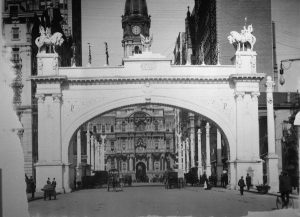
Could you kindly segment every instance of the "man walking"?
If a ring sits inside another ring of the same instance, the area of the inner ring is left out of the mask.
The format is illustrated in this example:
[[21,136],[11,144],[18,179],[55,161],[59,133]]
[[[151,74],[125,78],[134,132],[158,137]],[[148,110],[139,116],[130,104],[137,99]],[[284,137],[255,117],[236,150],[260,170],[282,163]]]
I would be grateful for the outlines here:
[[246,180],[247,190],[249,191],[251,184],[251,177],[247,172]]
[[245,184],[245,183],[242,175],[241,178],[238,182],[238,186],[240,187],[240,194],[243,195]]

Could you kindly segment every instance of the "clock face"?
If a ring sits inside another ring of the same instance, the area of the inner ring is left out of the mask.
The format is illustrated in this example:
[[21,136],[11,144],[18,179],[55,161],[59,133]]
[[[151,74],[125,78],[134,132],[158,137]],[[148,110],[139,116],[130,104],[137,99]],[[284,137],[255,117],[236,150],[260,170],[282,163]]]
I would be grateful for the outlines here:
[[133,34],[138,35],[140,34],[141,30],[142,29],[138,26],[133,26],[132,29]]

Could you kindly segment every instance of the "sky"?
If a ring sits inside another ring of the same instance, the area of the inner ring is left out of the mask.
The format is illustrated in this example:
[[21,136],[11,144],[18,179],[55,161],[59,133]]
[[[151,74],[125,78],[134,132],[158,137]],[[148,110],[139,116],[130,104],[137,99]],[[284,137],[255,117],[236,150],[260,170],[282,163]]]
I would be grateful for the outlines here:
[[[121,23],[121,16],[124,14],[125,0],[82,0],[82,26],[83,60],[83,65],[87,65],[88,55],[88,51],[87,42],[91,43],[92,57],[92,66],[103,66],[105,63],[105,49],[104,42],[108,42],[109,52],[109,61],[111,66],[121,65],[123,54],[123,50],[121,42],[123,35],[123,31]],[[148,14],[151,15],[151,20],[150,35],[153,34],[152,52],[156,53],[160,53],[170,58],[175,46],[175,41],[179,32],[185,31],[185,19],[187,11],[187,6],[194,7],[194,0],[147,0]],[[83,3],[88,1],[88,4]]]
[[[107,42],[109,47],[110,65],[113,66],[120,65],[123,54],[123,49],[121,43],[123,32],[121,24],[121,17],[124,13],[125,0],[82,0],[82,28],[83,50],[83,65],[87,65],[88,55],[88,51],[87,42],[91,43],[92,57],[92,66],[104,66],[105,62],[105,51],[104,42]],[[172,59],[172,53],[175,46],[175,41],[179,32],[184,32],[185,19],[188,5],[192,9],[194,6],[194,0],[147,0],[148,12],[151,17],[151,23],[150,34],[153,34],[152,52],[156,53],[160,53]],[[272,4],[272,19],[275,23],[277,51],[277,62],[279,68],[280,66],[280,61],[285,59],[300,58],[300,0],[271,0]],[[298,88],[300,92],[300,61],[296,61],[291,64],[289,69],[285,71],[284,77],[286,81],[283,86],[278,86],[279,91],[290,91],[295,92]],[[283,65],[288,68],[288,62]]]

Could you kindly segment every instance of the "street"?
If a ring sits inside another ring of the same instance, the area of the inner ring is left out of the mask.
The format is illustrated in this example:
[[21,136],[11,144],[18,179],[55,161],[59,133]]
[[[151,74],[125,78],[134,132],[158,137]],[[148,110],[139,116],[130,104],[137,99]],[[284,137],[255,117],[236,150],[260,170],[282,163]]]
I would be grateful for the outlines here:
[[197,216],[202,217],[207,216],[228,216],[232,217],[237,216],[244,216],[248,214],[248,211],[271,211],[276,208],[275,201],[275,196],[269,195],[258,194],[251,192],[245,192],[242,197],[238,191],[229,190],[221,188],[214,188],[211,190],[205,190],[199,187],[187,187],[183,189],[171,189],[167,190],[162,186],[137,186],[135,187],[125,187],[124,191],[116,192],[107,192],[106,188],[82,190],[67,194],[62,194],[58,195],[57,200],[36,200],[29,203],[29,212],[32,217],[68,216],[77,217],[90,217],[99,216],[108,217],[112,216],[116,217],[151,216],[149,215],[162,216]]

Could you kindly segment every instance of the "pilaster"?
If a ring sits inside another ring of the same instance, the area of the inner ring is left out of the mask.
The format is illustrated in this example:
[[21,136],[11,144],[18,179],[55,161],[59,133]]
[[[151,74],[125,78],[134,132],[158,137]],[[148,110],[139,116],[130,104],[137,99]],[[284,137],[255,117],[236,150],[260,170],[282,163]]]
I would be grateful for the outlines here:
[[206,173],[207,177],[211,176],[211,167],[210,150],[210,125],[208,121],[206,124]]

